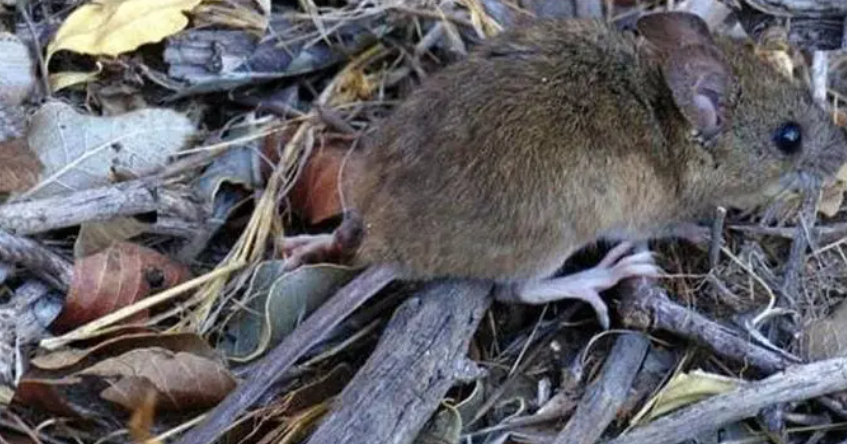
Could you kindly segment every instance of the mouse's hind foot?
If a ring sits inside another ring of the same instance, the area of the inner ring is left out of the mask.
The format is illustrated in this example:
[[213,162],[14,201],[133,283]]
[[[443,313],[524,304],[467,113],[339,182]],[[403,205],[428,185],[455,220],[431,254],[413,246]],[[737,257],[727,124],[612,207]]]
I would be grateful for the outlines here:
[[530,304],[542,304],[563,299],[579,299],[589,304],[593,308],[602,327],[606,330],[610,324],[607,304],[600,298],[600,292],[611,288],[623,280],[632,277],[658,277],[662,270],[656,265],[650,252],[632,252],[633,243],[623,242],[608,252],[598,265],[590,269],[565,276],[530,282],[519,285],[509,299]]

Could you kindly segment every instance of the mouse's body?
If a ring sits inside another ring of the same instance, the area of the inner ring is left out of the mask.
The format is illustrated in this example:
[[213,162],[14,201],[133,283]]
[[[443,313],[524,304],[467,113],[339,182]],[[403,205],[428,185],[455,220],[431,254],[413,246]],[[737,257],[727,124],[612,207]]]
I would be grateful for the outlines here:
[[[366,233],[356,256],[364,263],[399,263],[411,278],[456,277],[486,278],[502,282],[537,279],[551,275],[576,250],[599,237],[621,238],[648,237],[658,224],[682,218],[680,176],[684,174],[678,151],[668,137],[681,138],[684,134],[666,134],[659,119],[681,120],[681,115],[657,116],[641,104],[650,102],[670,110],[673,98],[661,90],[655,67],[642,63],[637,56],[635,39],[611,30],[598,22],[549,22],[512,31],[493,39],[466,61],[449,66],[425,83],[393,112],[365,145],[359,167],[345,172],[350,184],[344,189],[350,208],[362,217]],[[650,146],[653,155],[647,155],[635,145]]]

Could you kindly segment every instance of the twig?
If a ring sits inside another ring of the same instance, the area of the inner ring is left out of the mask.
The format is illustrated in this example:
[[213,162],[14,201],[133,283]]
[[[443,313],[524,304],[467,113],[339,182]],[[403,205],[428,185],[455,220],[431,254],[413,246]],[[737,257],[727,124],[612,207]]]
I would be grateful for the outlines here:
[[804,190],[802,205],[798,215],[798,222],[793,239],[787,263],[785,267],[784,278],[782,284],[782,295],[790,302],[792,307],[797,299],[798,295],[802,271],[806,262],[806,251],[810,243],[807,221],[812,225],[815,221],[817,201],[821,186],[817,184]]
[[744,385],[730,392],[713,397],[668,415],[609,442],[608,444],[673,444],[694,438],[724,425],[755,416],[764,408],[776,404],[800,401],[847,389],[847,358],[837,358],[804,365],[797,365],[763,380]]
[[631,328],[665,330],[707,347],[714,353],[736,362],[748,365],[768,373],[773,373],[784,369],[797,362],[788,357],[752,343],[738,332],[715,322],[670,300],[666,292],[647,279],[631,279],[621,284],[622,300],[616,309],[624,325]]
[[467,347],[490,302],[489,293],[491,286],[481,282],[441,281],[428,285],[399,308],[386,328],[376,349],[368,361],[336,400],[337,410],[324,420],[308,442],[312,444],[361,443],[377,444],[382,443],[412,442],[452,385],[458,381],[465,381],[478,370],[466,357]]
[[726,209],[722,207],[717,207],[715,218],[711,227],[711,241],[709,249],[709,259],[710,269],[715,269],[717,266],[719,261],[721,248],[723,241],[723,233],[724,225],[727,213]]
[[44,96],[49,97],[52,93],[49,81],[49,74],[46,62],[42,52],[42,48],[39,37],[27,7],[28,0],[17,0],[16,5],[16,9],[23,19],[31,35],[34,48],[31,49],[36,56],[38,63],[39,70],[42,83],[43,91]]
[[72,265],[69,261],[48,249],[37,242],[23,237],[13,235],[0,230],[0,262],[13,263],[22,266],[58,290],[65,291],[69,288],[73,274]]
[[638,334],[624,334],[618,338],[605,363],[600,377],[590,387],[578,406],[576,411],[566,426],[557,437],[553,444],[591,444],[597,442],[606,428],[615,417],[625,401],[649,348],[649,341],[645,336]]
[[199,221],[205,218],[202,207],[192,202],[187,194],[171,190],[141,179],[104,187],[81,191],[65,195],[31,201],[9,204],[0,206],[0,228],[16,234],[33,234],[78,225],[85,222],[108,220],[118,217],[154,212],[178,216],[191,221]]

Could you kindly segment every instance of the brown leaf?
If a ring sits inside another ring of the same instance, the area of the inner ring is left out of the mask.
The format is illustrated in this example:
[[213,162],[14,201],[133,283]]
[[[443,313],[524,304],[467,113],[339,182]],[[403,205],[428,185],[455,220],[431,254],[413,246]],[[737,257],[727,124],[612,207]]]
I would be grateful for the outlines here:
[[35,378],[25,375],[18,384],[12,404],[21,405],[62,416],[83,418],[102,413],[97,407],[97,393],[105,388],[103,382],[93,378],[70,377],[54,379]]
[[116,380],[108,388],[101,392],[102,398],[120,405],[128,410],[133,411],[143,406],[149,389],[156,389],[158,402],[157,407],[162,410],[179,411],[207,408],[218,403],[235,387],[236,383],[225,367],[218,362],[188,353],[176,352],[154,347],[134,350],[114,358],[105,360],[81,372],[82,374],[93,375]]
[[[78,326],[133,303],[150,295],[181,283],[190,277],[190,271],[184,266],[150,249],[132,243],[122,242],[113,245],[104,251],[77,261],[75,265],[71,286],[62,313],[52,326],[59,331],[64,331]],[[142,313],[130,322],[146,318],[146,313]]]
[[326,144],[312,154],[299,179],[289,194],[292,209],[301,214],[313,225],[326,219],[340,214],[342,210],[338,184],[339,172],[348,149],[343,142],[337,141]]
[[49,354],[33,358],[30,363],[34,368],[52,376],[67,375],[81,370],[98,362],[139,348],[158,347],[174,352],[189,352],[195,355],[211,359],[217,359],[219,355],[202,337],[191,333],[144,333],[140,334],[130,334],[107,340],[87,349],[70,349],[53,352]]
[[38,183],[43,167],[39,159],[30,149],[25,138],[19,138],[6,141],[0,143],[0,193],[20,192],[30,188]]

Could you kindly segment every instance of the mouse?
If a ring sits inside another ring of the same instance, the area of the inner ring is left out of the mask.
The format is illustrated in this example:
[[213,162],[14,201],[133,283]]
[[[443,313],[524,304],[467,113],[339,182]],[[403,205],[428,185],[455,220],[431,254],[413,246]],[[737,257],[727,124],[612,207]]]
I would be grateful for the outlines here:
[[[818,107],[805,87],[789,79],[755,51],[755,45],[712,34],[703,20],[691,13],[672,11],[646,14],[637,21],[635,32],[617,30],[602,21],[579,19],[541,19],[505,31],[479,45],[468,57],[443,69],[427,79],[366,137],[363,150],[353,153],[341,181],[346,207],[341,224],[330,234],[287,237],[280,241],[288,267],[328,260],[369,267],[311,315],[265,358],[254,374],[271,381],[239,390],[213,412],[213,419],[235,414],[260,394],[311,345],[321,341],[336,324],[393,280],[423,281],[446,278],[492,281],[497,299],[538,305],[570,297],[589,303],[603,328],[609,326],[608,310],[599,293],[630,277],[661,275],[650,251],[634,247],[648,240],[662,238],[681,224],[710,217],[717,206],[747,209],[765,203],[780,191],[830,180],[847,158],[847,140],[825,109]],[[600,240],[618,242],[594,267],[561,277],[555,272],[575,252]]]
[[[660,275],[649,251],[632,251],[635,243],[662,237],[676,226],[708,217],[717,206],[743,208],[759,205],[778,190],[804,185],[816,177],[832,177],[845,159],[845,135],[802,87],[781,76],[749,45],[711,34],[705,22],[695,14],[677,11],[646,15],[637,22],[638,35],[616,31],[600,21],[546,20],[507,31],[485,43],[464,61],[449,66],[418,87],[377,129],[344,173],[343,190],[348,207],[340,227],[331,235],[291,237],[282,241],[292,267],[334,256],[354,265],[386,264],[396,268],[399,279],[416,280],[447,278],[489,279],[511,290],[496,292],[501,299],[539,305],[565,298],[581,299],[592,306],[602,327],[609,326],[608,311],[598,293],[629,277]],[[552,276],[573,253],[600,240],[622,241],[593,268],[565,276]]]

